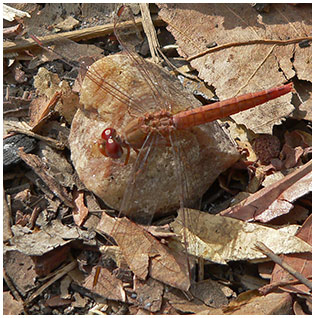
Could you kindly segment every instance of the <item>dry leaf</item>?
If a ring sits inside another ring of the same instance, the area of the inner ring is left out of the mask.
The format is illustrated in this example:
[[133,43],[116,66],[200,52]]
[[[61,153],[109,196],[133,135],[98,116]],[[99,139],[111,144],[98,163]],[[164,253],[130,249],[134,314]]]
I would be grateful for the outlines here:
[[60,295],[56,295],[46,300],[44,304],[46,306],[53,307],[66,306],[64,305],[69,306],[72,302],[72,300],[70,299],[62,299]]
[[174,287],[187,291],[190,286],[190,281],[187,266],[187,260],[183,255],[172,252],[169,248],[165,246],[139,226],[125,218],[119,219],[114,219],[103,213],[102,217],[97,230],[104,232],[113,237],[121,249],[126,261],[131,269],[138,278],[145,280],[148,276]]
[[19,226],[12,226],[12,230],[14,233],[14,237],[10,241],[10,246],[6,246],[6,250],[15,250],[30,256],[40,256],[55,249],[55,248],[69,244],[70,241],[74,240],[79,239],[84,236],[83,231],[78,228],[74,227],[71,228],[61,223],[60,220],[54,220],[50,222],[50,224],[42,227],[40,231],[32,231],[26,228]]
[[57,24],[56,25],[55,27],[64,31],[69,31],[73,29],[75,27],[80,24],[80,22],[71,16],[68,16],[66,19],[61,22]]
[[5,291],[3,294],[3,315],[12,315],[10,316],[16,315],[20,315],[23,313],[24,309],[23,303],[22,299],[18,300],[15,300],[11,293],[9,291]]
[[293,202],[311,190],[311,182],[312,160],[306,164],[287,176],[266,188],[263,188],[240,203],[221,212],[221,215],[233,217],[242,220],[255,220],[263,222],[267,222],[278,216],[288,213],[293,207]]
[[34,264],[32,260],[29,256],[22,253],[18,251],[4,251],[3,260],[3,264],[4,270],[6,274],[14,285],[15,287],[22,296],[26,296],[28,292],[35,288],[36,285],[35,282],[37,275],[35,271]]
[[84,201],[84,192],[82,191],[75,191],[74,196],[74,200],[75,206],[72,211],[73,218],[76,225],[81,226],[85,221],[88,215],[89,211],[87,207],[85,206]]
[[68,206],[73,208],[73,204],[72,200],[71,195],[67,193],[66,189],[50,174],[45,164],[38,156],[31,154],[26,154],[20,147],[19,152],[20,156],[26,164],[30,166],[39,177],[47,184],[48,188]]
[[[179,54],[185,57],[190,57],[208,49],[209,43],[220,46],[224,44],[246,42],[250,40],[282,40],[300,38],[311,35],[311,11],[309,6],[297,7],[293,8],[285,4],[272,4],[270,13],[259,13],[249,4],[202,4],[198,3],[190,4],[186,3],[173,5],[167,4],[158,5],[161,9],[159,15],[168,24],[168,28],[175,38],[179,47]],[[234,45],[230,47],[215,51],[192,60],[191,65],[199,71],[199,76],[216,89],[216,94],[221,100],[237,95],[275,86],[295,76],[302,80],[311,80],[309,75],[311,59],[311,47],[301,48],[298,43],[279,46],[259,43],[239,46]],[[271,133],[274,123],[280,123],[280,119],[289,115],[295,109],[290,103],[291,96],[289,94],[276,100],[267,103],[254,109],[231,116],[238,123],[244,123],[251,130],[261,133]]]
[[135,283],[136,289],[135,287],[135,292],[137,295],[136,301],[136,305],[151,312],[156,312],[160,310],[162,305],[162,298],[164,290],[163,284],[151,278],[150,278],[144,282],[136,279]]
[[287,293],[274,293],[264,296],[260,295],[256,290],[251,290],[243,293],[239,295],[237,299],[232,301],[224,310],[224,314],[230,314],[242,316],[247,315],[287,315],[292,313],[291,306],[292,308],[292,297]]
[[116,278],[110,271],[105,268],[100,268],[100,271],[96,285],[94,287],[94,280],[96,267],[94,267],[92,271],[88,277],[87,277],[83,286],[84,287],[101,296],[107,299],[117,300],[122,302],[126,301],[126,295],[123,286],[122,281]]
[[200,281],[196,283],[191,287],[190,291],[194,297],[202,301],[207,305],[211,307],[218,308],[228,304],[228,300],[222,290],[223,290],[224,286],[213,280],[209,279],[201,281]]
[[[68,123],[71,123],[72,119],[74,115],[77,110],[79,103],[79,96],[72,91],[67,81],[60,81],[60,80],[57,74],[50,72],[44,68],[40,68],[37,74],[34,78],[34,85],[40,98],[44,96],[51,102],[56,94],[57,92],[60,96],[60,101],[58,101],[56,105],[53,104],[55,111],[59,112],[63,116],[64,116]],[[43,113],[42,107],[46,108],[46,104],[42,104],[38,102],[31,109],[31,118],[32,126],[36,126],[34,125],[37,124],[36,120],[39,116],[38,114]]]
[[181,292],[173,288],[169,288],[171,289],[165,291],[164,295],[164,299],[174,308],[176,309],[177,313],[191,313],[200,314],[200,312],[207,310],[209,310],[211,314],[216,311],[216,309],[212,309],[207,306],[201,301],[197,299],[193,299],[189,301],[185,295]]
[[250,260],[258,260],[266,256],[255,249],[255,242],[261,241],[272,249],[275,254],[299,253],[311,251],[311,246],[300,239],[294,236],[299,226],[293,225],[277,228],[273,228],[257,224],[250,223],[238,220],[232,218],[209,214],[195,210],[190,209],[186,211],[186,220],[189,215],[189,221],[186,228],[182,226],[185,212],[181,209],[177,218],[172,224],[175,233],[180,237],[172,240],[169,245],[178,248],[179,239],[184,245],[184,234],[186,238],[186,244],[188,253],[217,263],[224,264],[229,261]]
[[[304,253],[292,254],[283,256],[282,259],[295,270],[300,273],[306,278],[311,279],[312,273],[312,252],[306,252]],[[296,235],[297,237],[311,245],[312,243],[312,215],[310,215],[304,223]],[[280,265],[276,264],[273,271],[271,280],[270,284],[277,284],[277,282],[285,281],[289,281],[294,278],[287,271],[283,269]],[[302,284],[296,284],[280,287],[282,289],[291,292],[300,293],[304,293],[309,294],[310,291],[308,287]]]

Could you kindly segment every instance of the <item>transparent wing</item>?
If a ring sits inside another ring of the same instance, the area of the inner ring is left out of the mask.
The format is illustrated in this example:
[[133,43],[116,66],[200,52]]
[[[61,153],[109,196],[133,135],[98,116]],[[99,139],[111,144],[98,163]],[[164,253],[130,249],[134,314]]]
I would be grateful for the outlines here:
[[114,21],[114,32],[119,42],[126,53],[137,67],[139,75],[142,77],[152,93],[156,105],[154,110],[165,109],[174,114],[183,109],[170,102],[169,96],[173,96],[173,94],[178,94],[179,89],[178,85],[173,85],[173,83],[169,82],[167,87],[161,85],[161,68],[157,67],[152,67],[152,64],[148,62],[136,53],[136,49],[143,41],[140,31],[135,22],[133,13],[129,6],[123,5],[118,8]]
[[[117,100],[131,108],[136,112],[142,113],[146,110],[141,105],[143,104],[141,100],[134,97],[127,93],[129,87],[124,86],[122,82],[118,83],[109,79],[105,78],[103,72],[94,67],[90,67],[92,63],[103,56],[99,53],[96,54],[92,52],[85,51],[83,50],[89,46],[82,45],[65,38],[58,38],[53,40],[52,42],[48,41],[42,42],[34,36],[32,35],[33,40],[37,42],[39,46],[46,50],[46,56],[47,60],[59,59],[74,68],[78,70],[78,73],[89,78],[99,89],[99,94],[110,95]],[[30,63],[30,69],[39,63],[37,58]],[[90,63],[87,63],[87,56],[89,59]]]

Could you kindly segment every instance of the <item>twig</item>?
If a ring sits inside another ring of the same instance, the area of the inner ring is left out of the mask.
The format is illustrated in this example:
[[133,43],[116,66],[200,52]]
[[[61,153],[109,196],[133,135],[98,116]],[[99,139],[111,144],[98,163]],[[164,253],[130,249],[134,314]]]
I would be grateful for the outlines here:
[[287,271],[293,276],[310,289],[312,289],[312,283],[300,273],[298,272],[294,269],[282,259],[278,256],[272,252],[273,251],[266,246],[266,245],[259,241],[256,244],[256,248],[266,255],[272,260],[280,266]]
[[15,127],[9,129],[8,132],[13,132],[27,135],[36,139],[46,142],[58,150],[63,150],[65,147],[65,145],[61,142],[52,138],[43,136],[35,133],[30,130]]
[[234,42],[228,43],[208,49],[202,52],[200,52],[194,55],[187,58],[186,60],[189,61],[205,55],[209,53],[211,53],[222,50],[227,48],[241,46],[260,44],[264,44],[285,45],[297,43],[298,43],[305,40],[312,41],[312,37],[310,36],[311,37],[306,37],[296,38],[288,40],[277,40],[261,39],[251,40],[243,42]]
[[142,21],[143,29],[147,37],[151,54],[152,58],[155,63],[158,63],[159,59],[158,53],[158,49],[160,46],[157,36],[156,31],[153,24],[149,9],[148,4],[144,3],[140,3],[141,14],[142,16]]
[[30,223],[30,229],[33,230],[35,226],[35,224],[40,212],[41,212],[41,210],[39,206],[36,206],[33,210],[29,221]]
[[[112,34],[114,29],[114,23],[109,23],[109,24],[87,28],[79,30],[72,31],[55,34],[48,35],[43,37],[39,37],[39,40],[44,44],[48,42],[54,41],[61,38],[66,38],[75,41],[86,40]],[[14,42],[8,41],[3,43],[3,54],[5,55],[10,53],[14,53],[26,50],[29,50],[38,47],[37,43],[32,39],[28,39],[18,40]],[[159,26],[165,25],[165,23],[162,19],[158,17],[154,17],[153,20],[154,25]],[[137,26],[141,27],[143,19],[139,18],[135,20]],[[131,24],[134,22],[128,21],[123,23],[127,25]]]
[[26,300],[25,302],[26,304],[30,302],[36,298],[38,296],[48,287],[56,281],[72,270],[77,266],[77,261],[75,260],[73,261],[62,268],[56,272],[55,276],[50,280],[46,283],[44,284],[27,299]]
[[[269,284],[263,286],[258,289],[261,294],[266,295],[271,292],[275,290],[280,287],[292,286],[293,288],[295,284],[296,285],[301,283],[299,280],[291,278],[293,279],[289,280],[284,280]],[[311,275],[307,277],[311,279],[312,279],[312,275]]]

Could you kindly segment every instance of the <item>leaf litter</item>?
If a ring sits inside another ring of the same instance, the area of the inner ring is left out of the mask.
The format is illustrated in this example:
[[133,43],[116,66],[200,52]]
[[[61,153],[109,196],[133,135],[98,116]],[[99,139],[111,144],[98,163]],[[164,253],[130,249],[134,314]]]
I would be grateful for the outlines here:
[[[294,236],[299,226],[295,225],[275,227],[267,225],[283,215],[290,216],[297,207],[307,216],[310,209],[306,202],[310,187],[310,164],[305,164],[311,152],[310,135],[303,130],[285,131],[284,140],[280,139],[281,151],[278,155],[278,145],[274,144],[273,126],[293,112],[289,95],[271,106],[272,111],[264,104],[259,115],[250,113],[249,117],[233,116],[238,132],[243,131],[243,150],[253,157],[243,157],[246,166],[254,171],[258,181],[252,189],[259,190],[263,184],[266,191],[263,197],[259,192],[250,195],[230,216],[243,219],[237,209],[247,211],[243,220],[267,222],[266,226],[221,216],[204,215],[199,211],[192,211],[200,225],[210,224],[207,230],[211,240],[217,239],[215,243],[206,248],[210,261],[231,265],[231,261],[263,260],[263,254],[251,249],[256,241],[262,241],[277,254],[286,254],[285,259],[308,277],[311,260],[309,256],[311,252],[309,239]],[[170,248],[175,240],[180,240],[180,234],[156,238],[137,225],[125,219],[115,220],[103,214],[101,223],[106,219],[106,226],[99,226],[99,233],[103,233],[118,222],[125,224],[118,227],[124,234],[129,233],[128,240],[124,241],[117,230],[115,239],[119,246],[121,261],[116,263],[126,270],[119,271],[116,265],[114,272],[110,266],[101,268],[98,283],[94,286],[95,263],[93,270],[88,272],[85,284],[80,279],[76,282],[87,289],[80,294],[85,298],[98,299],[88,294],[89,290],[108,299],[128,302],[131,313],[192,313],[222,314],[230,311],[241,314],[279,313],[280,307],[270,305],[282,303],[285,308],[291,308],[291,299],[289,293],[262,295],[250,291],[245,301],[234,304],[230,301],[236,296],[224,296],[222,281],[202,280],[190,291],[196,299],[191,300],[176,288],[187,289],[190,283],[187,279],[187,256],[181,258]],[[198,70],[199,76],[211,85],[220,99],[230,97],[241,87],[244,92],[267,88],[294,77],[295,85],[300,105],[295,113],[298,118],[310,119],[310,89],[300,80],[311,82],[310,72],[311,54],[310,45],[303,48],[295,44],[276,46],[271,50],[263,44],[256,44],[251,47],[240,48],[234,47],[211,54],[212,60],[205,56],[194,60],[190,63]],[[33,229],[27,227],[29,220],[22,215],[40,208],[28,203],[17,209],[24,226],[12,227],[14,236],[10,243],[13,247],[6,251],[6,263],[15,257],[7,253],[17,253],[29,267],[19,267],[18,272],[25,272],[29,279],[24,282],[16,281],[16,271],[6,269],[10,278],[29,300],[39,297],[44,290],[49,294],[54,282],[63,277],[74,277],[69,274],[78,266],[76,262],[68,263],[63,272],[58,273],[31,296],[31,290],[35,288],[34,280],[39,276],[34,270],[36,263],[44,269],[42,273],[49,279],[49,273],[61,264],[69,262],[69,250],[59,250],[70,246],[73,252],[77,243],[82,242],[84,247],[95,248],[95,237],[87,231],[73,231],[73,225],[61,227],[49,219],[54,217],[43,206]],[[292,8],[285,5],[271,5],[269,13],[253,15],[250,5],[246,6],[245,15],[239,14],[235,30],[231,27],[239,8],[232,5],[212,5],[212,12],[203,11],[203,4],[189,5],[217,22],[217,32],[201,32],[206,23],[201,25],[195,21],[202,21],[194,17],[194,24],[190,22],[192,13],[182,19],[178,8],[168,7],[169,12],[177,17],[168,24],[175,37],[181,54],[187,56],[183,48],[183,41],[173,28],[197,31],[202,35],[197,38],[191,33],[188,37],[196,39],[197,47],[203,39],[223,44],[220,40],[225,39],[226,43],[234,41],[234,36],[249,41],[252,30],[260,38],[269,38],[272,33],[276,39],[282,39],[283,35],[297,38],[300,34],[297,30],[304,28],[306,35],[309,29],[309,17],[304,7]],[[34,100],[32,108],[33,127],[41,123],[38,132],[43,133],[50,124],[56,110],[66,120],[55,124],[68,126],[76,109],[78,97],[65,81],[61,85],[59,78],[42,69],[37,78],[37,94],[44,96]],[[30,181],[40,194],[45,193],[45,201],[56,204],[55,215],[60,214],[65,222],[74,211],[75,178],[66,181],[56,177],[56,170],[47,169],[44,156],[52,156],[47,152],[28,155],[21,151],[22,156],[47,185],[48,193],[35,175],[28,174]],[[84,213],[77,221],[84,226],[102,210],[103,205],[93,199],[86,207],[82,191],[76,208]],[[291,293],[309,293],[304,285],[279,287]],[[254,138],[261,137],[261,149],[270,144],[267,154],[255,153]],[[281,173],[279,183],[271,185],[272,170]],[[198,28],[178,27],[177,18]],[[203,237],[192,236],[193,229],[188,229],[192,241],[201,243]],[[290,21],[295,9],[303,22]],[[258,21],[265,26],[264,34],[256,28],[254,21]],[[278,30],[271,27],[272,18],[283,26]],[[62,90],[61,98],[55,106],[55,93]],[[299,233],[310,229],[308,220],[300,229]],[[166,275],[165,268],[171,268],[175,274],[171,277]],[[283,191],[280,198],[273,193],[279,186]],[[59,309],[64,299],[56,297],[55,303]],[[249,53],[254,56],[251,64],[244,57]],[[269,196],[273,198],[268,206],[263,199]],[[273,274],[273,282],[276,286],[280,278]],[[44,226],[51,221],[51,234]],[[241,20],[248,22],[242,33]],[[264,140],[258,132],[267,134],[268,141]],[[59,171],[70,174],[65,165]],[[225,242],[228,238],[230,243],[220,247],[219,242]],[[129,267],[135,275],[130,282]],[[164,8],[159,14],[166,19]],[[7,192],[5,200],[10,203],[10,196]],[[225,188],[229,191],[231,182],[227,182]],[[274,109],[282,109],[282,113],[274,113]],[[16,184],[9,179],[12,190]],[[281,203],[286,203],[286,207],[279,209]],[[191,49],[189,40],[185,49]],[[50,90],[47,85],[50,81],[53,86]],[[265,171],[259,178],[258,171]],[[41,257],[34,263],[34,256]],[[77,183],[78,188],[82,190],[82,184]],[[305,170],[304,177],[298,174]],[[27,282],[32,282],[28,287],[24,287]],[[183,232],[181,224],[177,230]],[[283,22],[285,16],[290,22]],[[223,232],[222,223],[227,227]],[[188,55],[197,54],[193,50]],[[131,259],[130,249],[134,251]],[[276,265],[274,273],[279,272]],[[247,123],[240,129],[242,122]],[[275,72],[280,66],[281,72]],[[237,241],[238,235],[243,241]],[[230,307],[224,307],[229,301]],[[213,12],[221,12],[217,16]],[[42,285],[37,281],[36,286]]]

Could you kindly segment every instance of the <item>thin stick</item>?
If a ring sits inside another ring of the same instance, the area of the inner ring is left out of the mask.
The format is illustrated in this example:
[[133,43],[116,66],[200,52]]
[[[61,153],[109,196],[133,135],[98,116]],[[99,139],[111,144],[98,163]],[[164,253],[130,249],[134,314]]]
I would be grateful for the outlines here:
[[56,272],[54,277],[44,284],[36,291],[30,296],[26,300],[25,302],[26,304],[30,302],[36,298],[38,296],[48,287],[58,280],[66,274],[72,270],[77,266],[77,261],[75,260],[73,261],[62,268]]
[[41,140],[48,143],[50,145],[58,150],[63,150],[65,147],[65,145],[61,142],[52,138],[43,136],[35,133],[30,130],[14,127],[9,129],[8,132],[13,132],[27,135],[36,139]]
[[156,31],[153,24],[149,9],[149,5],[146,3],[140,3],[140,6],[142,18],[142,23],[144,31],[147,37],[151,54],[154,63],[158,63],[159,60],[158,51],[157,49],[160,47],[157,36]]
[[[87,28],[79,30],[72,31],[55,34],[51,34],[43,37],[39,37],[39,40],[44,44],[48,42],[54,41],[61,38],[66,38],[75,41],[86,40],[94,38],[101,37],[106,35],[113,34],[114,24],[110,22],[109,24]],[[15,42],[7,41],[3,43],[3,54],[5,55],[10,53],[14,53],[22,51],[31,49],[38,48],[37,42],[30,38],[16,41]],[[154,25],[159,26],[165,25],[165,23],[162,19],[158,17],[154,17],[153,20]],[[139,18],[135,20],[137,26],[141,27],[143,19]],[[134,22],[128,21],[123,23],[128,25]]]
[[312,283],[300,273],[298,272],[294,269],[282,259],[280,257],[273,253],[273,251],[266,246],[266,245],[259,241],[256,244],[256,248],[266,255],[272,260],[280,266],[287,271],[293,276],[310,289],[312,289]]
[[228,43],[211,48],[208,49],[202,52],[196,54],[187,58],[186,60],[189,61],[205,55],[209,53],[211,53],[222,50],[227,48],[241,46],[260,44],[266,44],[285,45],[292,44],[307,40],[312,42],[312,37],[310,36],[311,37],[306,37],[296,38],[288,40],[277,40],[261,39],[251,40],[243,42],[234,42]]

